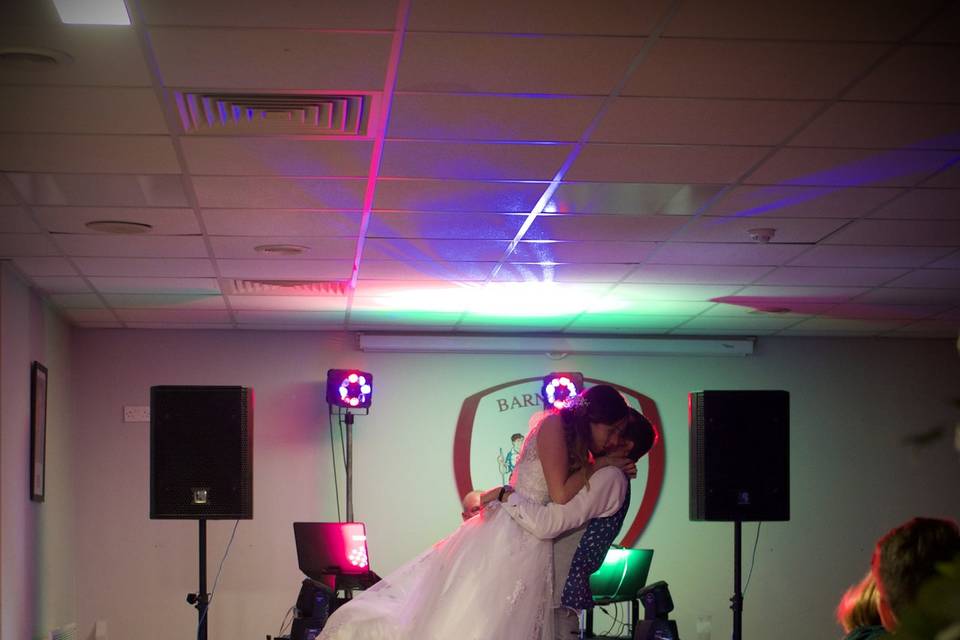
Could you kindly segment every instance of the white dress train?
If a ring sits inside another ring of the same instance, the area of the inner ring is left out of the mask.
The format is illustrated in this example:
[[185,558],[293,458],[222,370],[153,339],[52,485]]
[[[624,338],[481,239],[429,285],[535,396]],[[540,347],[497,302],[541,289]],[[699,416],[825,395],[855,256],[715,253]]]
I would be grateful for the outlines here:
[[[384,578],[370,589],[356,593],[353,599],[333,613],[317,640],[544,640],[553,638],[552,592],[553,588],[553,558],[552,541],[540,540],[522,529],[498,503],[493,503],[478,515],[465,522],[452,534]],[[544,503],[548,502],[549,494],[536,446],[539,426],[534,426],[527,435],[511,482],[519,494]]]

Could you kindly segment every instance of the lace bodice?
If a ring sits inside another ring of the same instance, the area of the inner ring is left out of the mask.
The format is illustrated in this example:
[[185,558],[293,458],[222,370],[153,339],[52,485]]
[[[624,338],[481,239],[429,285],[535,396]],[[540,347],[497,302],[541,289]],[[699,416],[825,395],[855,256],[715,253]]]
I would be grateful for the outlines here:
[[540,423],[531,428],[524,440],[519,459],[511,477],[511,484],[517,492],[526,497],[544,504],[549,503],[549,491],[538,452],[537,443],[540,427]]

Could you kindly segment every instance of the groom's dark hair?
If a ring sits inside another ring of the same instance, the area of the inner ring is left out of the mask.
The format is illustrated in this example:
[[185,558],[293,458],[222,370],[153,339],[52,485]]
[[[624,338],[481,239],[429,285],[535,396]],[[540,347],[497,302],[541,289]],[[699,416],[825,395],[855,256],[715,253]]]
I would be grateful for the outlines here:
[[657,439],[656,431],[648,419],[635,409],[628,408],[629,416],[623,432],[623,437],[633,442],[633,447],[627,455],[628,458],[636,461],[651,450]]

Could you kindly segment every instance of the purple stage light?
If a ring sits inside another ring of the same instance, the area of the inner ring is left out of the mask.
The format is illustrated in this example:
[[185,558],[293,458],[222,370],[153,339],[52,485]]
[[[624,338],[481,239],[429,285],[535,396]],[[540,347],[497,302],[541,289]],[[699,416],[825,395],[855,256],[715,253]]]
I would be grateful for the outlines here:
[[332,369],[328,371],[326,399],[329,404],[346,408],[367,408],[371,406],[373,390],[372,386],[373,382],[372,373],[351,369]]
[[541,396],[546,407],[560,409],[564,408],[571,399],[583,390],[583,375],[578,372],[553,372],[544,377],[541,392]]

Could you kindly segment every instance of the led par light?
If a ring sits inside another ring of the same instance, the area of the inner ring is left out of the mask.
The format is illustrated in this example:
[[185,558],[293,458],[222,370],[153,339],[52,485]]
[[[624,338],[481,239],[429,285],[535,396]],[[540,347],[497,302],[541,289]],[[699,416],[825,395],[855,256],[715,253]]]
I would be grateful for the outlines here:
[[328,371],[326,397],[327,402],[331,405],[350,409],[369,408],[372,401],[373,385],[372,374],[354,369],[332,369]]
[[544,377],[541,389],[541,396],[546,407],[561,409],[565,407],[567,402],[583,390],[583,375],[578,372],[553,372]]

